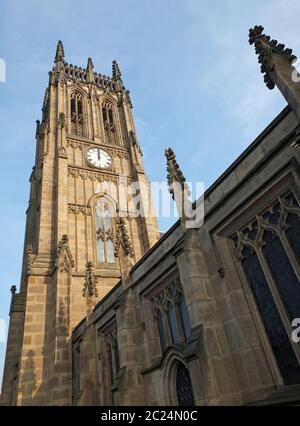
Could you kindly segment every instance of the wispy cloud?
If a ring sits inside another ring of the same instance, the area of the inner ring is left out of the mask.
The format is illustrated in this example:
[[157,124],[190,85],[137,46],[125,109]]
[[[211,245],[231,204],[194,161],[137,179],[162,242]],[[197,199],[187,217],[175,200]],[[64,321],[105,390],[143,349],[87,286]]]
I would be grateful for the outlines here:
[[[226,0],[220,8],[220,1],[203,1],[189,0],[189,7],[194,17],[194,31],[197,32],[196,22],[198,26],[198,31],[204,38],[210,53],[210,61],[203,66],[199,72],[198,84],[202,91],[219,99],[225,114],[234,119],[237,125],[243,126],[244,134],[253,137],[259,128],[263,128],[268,120],[285,105],[285,101],[277,91],[270,93],[265,87],[253,47],[247,45],[248,28],[261,23],[266,26],[266,32],[275,38],[284,32],[284,39],[292,39],[291,44],[300,51],[299,35],[298,26],[293,27],[293,20],[296,24],[300,11],[300,2],[292,1],[276,0],[261,2],[259,9],[254,1],[252,8],[250,3]],[[218,13],[219,7],[223,13]],[[295,16],[291,22],[291,15]]]

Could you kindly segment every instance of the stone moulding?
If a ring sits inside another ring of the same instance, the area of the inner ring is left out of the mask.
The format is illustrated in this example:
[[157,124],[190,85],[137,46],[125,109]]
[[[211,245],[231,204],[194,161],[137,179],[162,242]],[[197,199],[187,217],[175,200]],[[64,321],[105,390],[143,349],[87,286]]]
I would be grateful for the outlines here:
[[[88,143],[78,141],[71,139],[67,139],[67,147],[70,147],[74,149],[78,149],[82,151],[89,148],[94,147],[98,147],[100,146],[93,143],[94,142]],[[128,152],[122,149],[114,148],[112,148],[104,144],[100,145],[103,146],[105,150],[109,152],[110,155],[114,158],[128,159]]]
[[[111,182],[117,185],[119,184],[120,178],[118,175],[110,174],[109,173],[92,171],[74,167],[68,167],[68,176],[71,177],[76,178],[80,178],[84,180],[88,180],[102,182],[106,181]],[[127,182],[129,185],[133,182],[131,178],[126,178]]]
[[89,216],[91,216],[91,208],[87,206],[83,205],[73,204],[69,203],[68,206],[68,211],[69,213],[78,214],[76,215],[81,214]]

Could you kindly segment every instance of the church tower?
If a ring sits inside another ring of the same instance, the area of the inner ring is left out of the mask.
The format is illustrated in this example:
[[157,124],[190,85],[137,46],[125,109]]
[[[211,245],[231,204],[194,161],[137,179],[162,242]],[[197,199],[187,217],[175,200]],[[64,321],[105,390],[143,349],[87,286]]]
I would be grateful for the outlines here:
[[[88,59],[86,69],[68,64],[65,60],[63,43],[58,41],[54,66],[49,75],[49,84],[45,92],[42,120],[37,122],[36,137],[36,159],[30,179],[31,187],[26,227],[22,274],[19,294],[13,286],[10,313],[10,324],[1,398],[1,405],[71,405],[72,381],[71,331],[121,279],[125,286],[129,270],[158,240],[159,235],[156,218],[153,212],[150,187],[144,171],[141,149],[136,135],[129,92],[123,85],[120,69],[117,62],[113,61],[112,78],[95,72],[92,60]],[[93,280],[88,280],[92,273]]]

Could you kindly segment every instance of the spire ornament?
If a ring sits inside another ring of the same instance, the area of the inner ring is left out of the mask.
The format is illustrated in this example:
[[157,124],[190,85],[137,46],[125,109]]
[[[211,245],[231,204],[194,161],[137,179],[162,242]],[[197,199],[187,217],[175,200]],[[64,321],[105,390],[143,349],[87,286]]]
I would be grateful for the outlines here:
[[15,295],[17,291],[17,287],[14,285],[12,285],[10,291],[13,296]]
[[274,77],[275,69],[275,65],[273,59],[273,53],[275,53],[283,56],[289,61],[290,65],[297,59],[292,53],[292,49],[286,48],[284,44],[280,44],[277,40],[272,40],[270,37],[263,34],[264,28],[263,26],[256,26],[249,30],[249,44],[252,45],[254,44],[256,53],[258,56],[258,61],[261,65],[261,71],[264,75],[264,80],[267,86],[271,90],[273,90],[275,86]]
[[55,63],[62,62],[64,62],[64,56],[65,56],[64,52],[64,48],[63,44],[61,40],[59,40],[57,45],[55,59]]
[[197,209],[194,211],[192,203],[190,200],[191,193],[187,184],[184,176],[177,162],[175,154],[173,150],[170,148],[165,151],[165,155],[167,160],[167,179],[170,192],[174,201],[175,201],[179,216],[180,216],[181,225],[184,231],[189,228],[197,226],[202,224],[203,215],[197,216]]
[[112,67],[112,75],[114,80],[117,80],[122,81],[121,77],[122,75],[118,64],[116,60],[113,60]]
[[87,63],[87,81],[91,83],[91,82],[95,82],[94,67],[92,59],[89,56]]
[[187,194],[190,195],[190,192],[188,187],[186,183],[186,180],[177,162],[175,153],[174,152],[171,148],[169,148],[165,150],[165,155],[167,159],[167,179],[169,187],[169,192],[171,193],[173,200],[175,199],[174,184],[175,183],[179,184],[182,190],[183,191],[187,191]]
[[89,261],[86,265],[86,274],[83,289],[83,297],[87,297],[85,298],[92,297],[98,297],[97,283],[97,279],[94,274],[94,267],[93,262]]
[[93,62],[91,58],[89,56],[87,64],[87,70],[93,70],[94,68]]
[[133,250],[132,245],[130,241],[126,227],[125,220],[123,217],[120,217],[116,219],[116,228],[115,251],[115,257],[119,257],[119,250],[121,245],[123,246],[126,257],[127,256],[133,257]]

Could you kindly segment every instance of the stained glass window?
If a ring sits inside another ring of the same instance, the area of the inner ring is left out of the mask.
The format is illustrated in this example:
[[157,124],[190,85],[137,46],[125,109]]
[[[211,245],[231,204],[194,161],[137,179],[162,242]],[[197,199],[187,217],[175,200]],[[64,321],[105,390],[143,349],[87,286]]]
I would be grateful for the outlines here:
[[245,247],[243,251],[244,259],[242,263],[243,268],[250,285],[267,334],[280,371],[286,385],[300,383],[300,368],[290,342],[276,305],[257,256],[249,247]]
[[191,329],[188,311],[180,281],[177,279],[165,288],[153,298],[152,302],[154,305],[155,314],[160,340],[162,353],[164,353],[169,346],[178,345],[185,342],[191,336]]
[[263,252],[278,288],[283,302],[287,311],[291,322],[296,318],[300,318],[300,284],[297,278],[287,255],[279,238],[270,231],[266,231],[264,234],[264,243]]
[[98,238],[97,241],[97,258],[99,262],[104,263],[105,261],[105,250],[104,241],[100,238]]
[[[287,195],[278,197],[269,208],[257,215],[255,220],[250,223],[236,234],[234,240],[243,270],[252,290],[262,321],[284,382],[289,385],[300,383],[300,367],[295,352],[296,348],[290,341],[289,330],[292,334],[291,324],[294,319],[300,317],[300,283],[297,274],[299,266],[300,211],[299,204],[291,192]],[[282,303],[277,304],[280,299]]]
[[116,261],[114,247],[114,228],[112,220],[113,214],[113,210],[111,205],[103,198],[98,200],[96,207],[96,233],[97,255],[98,262],[103,263],[114,264]]
[[172,338],[172,342],[177,345],[180,341],[179,335],[177,322],[176,317],[175,310],[171,303],[169,303],[168,306],[167,312],[168,316],[168,320]]
[[163,354],[166,350],[168,345],[167,346],[167,341],[165,333],[164,325],[163,321],[163,317],[160,309],[157,309],[157,315],[156,313],[157,318],[157,322],[160,340],[161,348]]
[[195,405],[191,381],[190,377],[189,372],[186,367],[182,364],[179,364],[177,372],[176,386],[177,390],[178,405],[184,407],[193,406]]

